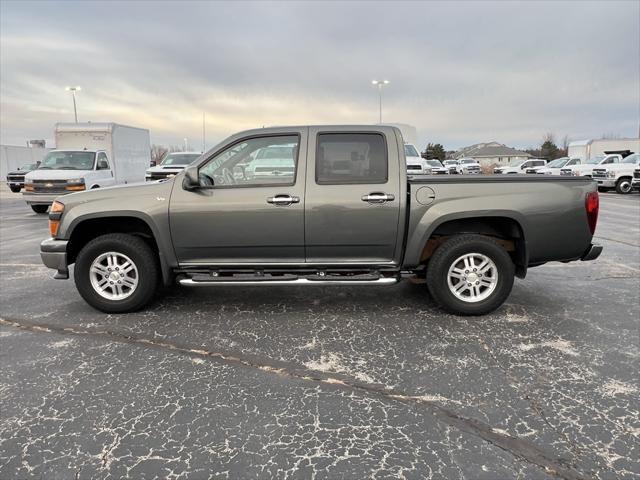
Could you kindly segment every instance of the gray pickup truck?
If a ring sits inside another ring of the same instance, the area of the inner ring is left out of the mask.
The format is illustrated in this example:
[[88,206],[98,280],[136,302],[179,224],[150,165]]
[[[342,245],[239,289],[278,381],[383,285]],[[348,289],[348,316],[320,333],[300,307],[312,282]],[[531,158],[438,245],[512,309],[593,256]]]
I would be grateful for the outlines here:
[[[235,134],[201,156],[174,178],[145,184],[101,189],[63,196],[55,202],[49,214],[51,237],[40,244],[43,264],[57,271],[55,278],[69,278],[69,265],[75,263],[74,274],[77,290],[90,305],[104,312],[126,312],[142,308],[151,301],[158,287],[178,282],[185,286],[391,285],[406,277],[424,280],[433,298],[447,311],[467,315],[485,314],[499,307],[510,294],[515,276],[523,278],[529,268],[551,261],[594,260],[603,248],[591,243],[598,215],[598,196],[595,182],[585,177],[507,176],[438,176],[407,179],[403,139],[399,130],[389,126],[301,126],[258,129]],[[278,158],[267,164],[259,162],[265,148]]]

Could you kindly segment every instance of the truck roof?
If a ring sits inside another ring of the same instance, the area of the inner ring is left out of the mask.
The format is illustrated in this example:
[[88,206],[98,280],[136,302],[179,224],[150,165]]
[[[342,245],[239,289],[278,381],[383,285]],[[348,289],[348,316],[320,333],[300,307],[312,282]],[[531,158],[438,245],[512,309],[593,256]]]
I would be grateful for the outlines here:
[[86,131],[95,132],[111,132],[118,127],[123,128],[145,131],[149,131],[147,129],[109,122],[84,122],[82,123],[56,123],[54,129],[55,133]]

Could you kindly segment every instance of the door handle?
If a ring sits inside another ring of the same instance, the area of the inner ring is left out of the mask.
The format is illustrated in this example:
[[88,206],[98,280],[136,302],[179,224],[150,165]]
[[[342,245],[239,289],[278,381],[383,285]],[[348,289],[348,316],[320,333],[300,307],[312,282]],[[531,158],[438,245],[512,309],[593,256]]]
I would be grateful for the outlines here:
[[272,197],[267,197],[267,203],[272,204],[278,206],[288,206],[294,203],[300,203],[300,198],[296,196],[292,196],[287,194],[279,194]]
[[384,203],[395,200],[395,196],[392,194],[387,194],[383,192],[373,192],[367,195],[363,195],[361,198],[362,201],[374,204]]

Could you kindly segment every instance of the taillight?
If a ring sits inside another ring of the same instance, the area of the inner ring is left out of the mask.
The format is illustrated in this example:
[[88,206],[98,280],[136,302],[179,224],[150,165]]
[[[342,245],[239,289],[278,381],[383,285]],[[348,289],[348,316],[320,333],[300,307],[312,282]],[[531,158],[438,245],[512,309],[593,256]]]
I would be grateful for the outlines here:
[[585,199],[585,208],[586,210],[589,228],[592,235],[595,233],[598,216],[599,206],[599,199],[598,192],[588,192]]

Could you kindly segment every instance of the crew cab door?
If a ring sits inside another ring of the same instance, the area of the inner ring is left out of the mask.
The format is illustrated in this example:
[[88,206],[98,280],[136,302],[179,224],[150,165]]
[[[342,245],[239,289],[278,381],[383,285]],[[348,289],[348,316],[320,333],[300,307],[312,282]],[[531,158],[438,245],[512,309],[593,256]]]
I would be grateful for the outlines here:
[[255,266],[262,264],[304,263],[304,182],[306,170],[307,128],[296,128],[277,133],[241,137],[232,141],[198,164],[201,185],[213,186],[209,188],[190,190],[183,189],[182,174],[176,178],[171,197],[169,215],[171,235],[176,255],[181,266],[225,264],[230,265],[248,264]]
[[406,176],[399,170],[404,167],[404,160],[399,153],[403,146],[397,137],[394,129],[382,127],[365,128],[356,132],[349,128],[328,130],[312,126],[309,130],[309,141],[305,215],[305,229],[306,259],[308,263],[333,264],[386,264],[399,262],[400,213],[405,201],[403,195],[406,190]]

